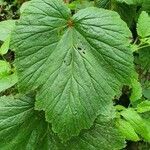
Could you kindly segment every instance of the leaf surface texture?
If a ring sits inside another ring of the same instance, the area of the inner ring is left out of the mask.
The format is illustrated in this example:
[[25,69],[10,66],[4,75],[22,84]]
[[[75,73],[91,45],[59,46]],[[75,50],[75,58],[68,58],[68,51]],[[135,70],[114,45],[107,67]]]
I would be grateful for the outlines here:
[[24,11],[20,20],[14,32],[11,42],[16,53],[16,65],[19,78],[19,86],[21,92],[28,92],[31,90],[37,90],[35,109],[40,110],[44,110],[46,114],[46,120],[52,124],[52,128],[55,133],[58,133],[59,137],[65,141],[79,134],[82,129],[87,129],[91,127],[94,121],[99,114],[107,114],[109,106],[112,106],[112,100],[119,90],[124,84],[129,84],[133,69],[133,60],[131,51],[129,45],[129,39],[131,38],[131,34],[126,24],[122,21],[117,13],[102,9],[92,7],[81,10],[73,16],[65,4],[60,0],[33,0],[28,7]]

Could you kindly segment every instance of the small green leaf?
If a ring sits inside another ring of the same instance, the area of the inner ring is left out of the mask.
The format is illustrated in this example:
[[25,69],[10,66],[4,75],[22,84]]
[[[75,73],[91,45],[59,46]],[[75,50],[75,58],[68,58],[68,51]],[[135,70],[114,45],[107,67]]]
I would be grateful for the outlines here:
[[5,77],[10,74],[11,68],[10,64],[8,62],[0,60],[0,79],[4,77]]
[[14,28],[15,24],[15,20],[8,20],[0,22],[0,41],[5,41],[11,33]]
[[144,89],[143,92],[144,97],[148,99],[150,99],[150,88],[146,89]]
[[6,76],[0,79],[0,92],[1,92],[13,86],[18,82],[18,78],[16,74],[14,72],[14,74]]
[[134,129],[130,123],[122,119],[119,119],[117,123],[117,126],[120,132],[125,136],[127,140],[135,141],[139,141],[140,140]]
[[15,74],[17,73],[11,74],[11,67],[9,63],[5,61],[0,60],[0,92],[1,92],[13,86],[17,83],[18,79],[17,75]]
[[150,39],[150,16],[147,14],[149,13],[147,13],[144,11],[143,11],[140,16],[138,20],[137,29],[138,35],[139,35],[141,39],[145,39],[145,43],[147,40],[150,40],[149,37]]
[[4,42],[0,48],[0,55],[3,55],[7,53],[9,48],[10,39],[10,35],[9,35]]
[[131,102],[134,102],[138,100],[142,97],[142,88],[140,83],[137,79],[133,78],[131,82],[131,85],[132,89],[130,98]]
[[143,103],[138,104],[137,108],[137,112],[142,113],[149,111],[150,111],[150,101],[146,100],[146,101],[141,102]]
[[138,134],[145,139],[145,140],[150,141],[150,138],[147,127],[144,121],[136,111],[130,108],[131,109],[127,109],[121,112],[121,114],[124,118],[124,119],[130,123],[136,132]]
[[[149,137],[150,137],[150,111],[144,113],[141,113],[140,116],[142,117],[146,125],[148,130]],[[149,143],[150,143],[150,140],[149,140]],[[150,138],[149,138],[150,139]]]

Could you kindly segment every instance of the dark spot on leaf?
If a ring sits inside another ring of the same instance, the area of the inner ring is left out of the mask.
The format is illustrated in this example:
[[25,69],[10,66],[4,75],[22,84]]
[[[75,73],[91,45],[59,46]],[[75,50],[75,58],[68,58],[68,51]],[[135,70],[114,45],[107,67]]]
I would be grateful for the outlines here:
[[76,48],[80,51],[83,49],[80,47]]

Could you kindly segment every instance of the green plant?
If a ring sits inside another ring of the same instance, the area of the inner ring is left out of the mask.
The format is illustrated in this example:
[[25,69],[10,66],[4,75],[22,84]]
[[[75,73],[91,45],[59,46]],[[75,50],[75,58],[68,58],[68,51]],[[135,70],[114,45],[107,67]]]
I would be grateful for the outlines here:
[[[50,150],[64,150],[74,150],[78,149],[85,150],[117,150],[125,148],[126,144],[126,140],[137,142],[141,140],[146,143],[150,143],[150,122],[149,118],[150,106],[149,96],[150,86],[150,64],[149,60],[150,52],[150,26],[149,7],[145,7],[148,1],[118,0],[98,0],[92,1],[78,0],[74,1],[52,0],[32,0],[24,3],[20,10],[21,16],[19,20],[7,20],[0,23],[0,32],[6,31],[0,37],[2,43],[0,51],[1,58],[0,65],[0,90],[1,94],[0,101],[0,149],[5,150],[17,149],[18,150]],[[16,54],[14,61],[7,58],[11,51]],[[124,100],[124,95],[128,96]]]

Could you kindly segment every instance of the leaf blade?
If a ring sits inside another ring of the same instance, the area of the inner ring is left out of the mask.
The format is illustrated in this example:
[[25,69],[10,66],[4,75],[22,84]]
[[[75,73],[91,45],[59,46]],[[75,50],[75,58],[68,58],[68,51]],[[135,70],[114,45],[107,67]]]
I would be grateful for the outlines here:
[[[129,84],[133,69],[133,61],[132,54],[129,47],[129,37],[131,34],[125,23],[121,20],[117,14],[110,11],[102,10],[94,8],[89,8],[78,12],[75,16],[71,17],[70,12],[66,6],[60,1],[36,0],[31,2],[29,7],[24,12],[22,18],[17,27],[13,37],[12,43],[16,52],[16,65],[19,77],[19,84],[21,91],[26,92],[37,89],[36,102],[35,109],[46,111],[46,118],[52,125],[53,130],[65,141],[78,134],[83,129],[90,128],[96,118],[100,114],[107,114],[109,109],[112,104],[112,100],[124,83],[125,84]],[[99,35],[97,33],[103,32],[100,40],[99,37],[97,45],[93,47],[95,41],[94,37]],[[90,43],[85,37],[85,31],[87,31],[90,37]],[[95,21],[99,24],[97,27],[89,23]],[[109,24],[113,24],[111,30],[109,28]],[[90,16],[89,21],[85,16]],[[92,34],[89,33],[91,29],[93,30]],[[32,21],[32,18],[39,21]],[[42,45],[39,45],[39,41],[41,41]],[[87,30],[83,29],[86,25]],[[19,31],[21,34],[16,35]],[[107,19],[103,19],[105,15]],[[84,27],[84,21],[86,24]],[[23,43],[20,39],[24,41]]]

